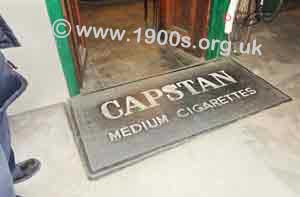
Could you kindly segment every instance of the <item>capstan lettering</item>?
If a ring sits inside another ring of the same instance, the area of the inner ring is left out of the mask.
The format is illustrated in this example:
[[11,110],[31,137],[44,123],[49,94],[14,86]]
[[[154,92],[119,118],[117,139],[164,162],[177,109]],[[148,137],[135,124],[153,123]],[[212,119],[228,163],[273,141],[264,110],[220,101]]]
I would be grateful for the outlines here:
[[160,106],[160,100],[164,97],[171,102],[178,101],[182,99],[188,94],[195,96],[212,90],[221,88],[238,82],[235,78],[223,70],[217,72],[211,73],[204,76],[198,77],[195,78],[177,82],[173,84],[168,84],[156,89],[151,89],[141,92],[134,96],[127,96],[123,97],[113,100],[108,101],[100,105],[100,110],[104,117],[111,120],[129,116],[135,113],[145,111],[155,107]]

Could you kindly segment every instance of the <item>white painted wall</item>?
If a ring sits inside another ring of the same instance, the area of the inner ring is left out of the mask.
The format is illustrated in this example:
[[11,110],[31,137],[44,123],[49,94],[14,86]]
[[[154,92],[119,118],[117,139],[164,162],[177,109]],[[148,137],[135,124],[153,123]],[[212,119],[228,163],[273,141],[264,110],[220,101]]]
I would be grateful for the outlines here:
[[69,96],[66,83],[58,55],[54,38],[51,32],[51,26],[47,12],[46,5],[44,0],[28,0],[24,1],[16,0],[1,0],[0,12],[9,25],[13,29],[22,45],[21,48],[8,49],[4,51],[6,57],[19,66],[19,71],[27,78],[29,85],[25,93],[10,107],[9,112],[10,114],[14,114],[32,110],[57,103],[65,101]]

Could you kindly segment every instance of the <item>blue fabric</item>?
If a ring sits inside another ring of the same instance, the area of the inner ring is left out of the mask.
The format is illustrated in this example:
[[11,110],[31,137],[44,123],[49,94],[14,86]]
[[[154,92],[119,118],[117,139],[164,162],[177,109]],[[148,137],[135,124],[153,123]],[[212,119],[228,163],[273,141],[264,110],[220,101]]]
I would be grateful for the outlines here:
[[4,20],[0,14],[0,49],[4,49],[14,47],[19,47],[20,45],[20,44],[12,31]]
[[8,165],[7,166],[7,161],[1,146],[0,147],[0,196],[3,197],[16,197],[13,186],[12,176],[11,176]]
[[[16,171],[18,171],[16,165],[13,151],[11,145],[11,139],[10,132],[7,115],[6,111],[9,105],[26,89],[27,83],[25,79],[20,75],[10,68],[4,56],[0,50],[0,197],[16,197],[13,186],[12,178]],[[3,49],[21,46],[12,31],[8,26],[0,14],[0,49]]]
[[11,137],[8,120],[6,111],[9,105],[16,100],[16,98],[22,94],[25,91],[27,84],[26,80],[19,74],[12,69],[8,64],[3,54],[0,51],[0,144],[7,160],[9,162],[9,166],[12,174],[13,174],[16,167],[14,156],[11,145]]

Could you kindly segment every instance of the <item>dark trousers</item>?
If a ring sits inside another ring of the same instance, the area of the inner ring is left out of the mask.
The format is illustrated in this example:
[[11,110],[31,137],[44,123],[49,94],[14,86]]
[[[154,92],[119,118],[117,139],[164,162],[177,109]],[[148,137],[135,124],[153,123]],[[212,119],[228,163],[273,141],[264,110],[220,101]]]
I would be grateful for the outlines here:
[[27,86],[26,80],[11,67],[8,62],[0,51],[0,144],[6,158],[8,162],[11,173],[14,175],[17,167],[15,161],[14,153],[11,144],[11,134],[8,120],[7,115],[7,109],[16,99],[18,97],[24,92]]
[[11,149],[10,157],[8,161],[8,163],[11,174],[15,174],[14,173],[17,167],[14,154],[14,151]]
[[8,168],[6,157],[3,150],[2,151],[2,146],[0,146],[0,196],[7,197],[16,197],[13,184],[12,177],[9,171],[9,166]]
[[16,168],[16,164],[15,159],[14,152],[11,145],[11,135],[10,130],[8,124],[9,124],[8,121],[6,113],[4,113],[1,118],[0,123],[2,126],[0,129],[0,144],[1,146],[7,161],[8,161],[8,165],[11,173],[13,175]]

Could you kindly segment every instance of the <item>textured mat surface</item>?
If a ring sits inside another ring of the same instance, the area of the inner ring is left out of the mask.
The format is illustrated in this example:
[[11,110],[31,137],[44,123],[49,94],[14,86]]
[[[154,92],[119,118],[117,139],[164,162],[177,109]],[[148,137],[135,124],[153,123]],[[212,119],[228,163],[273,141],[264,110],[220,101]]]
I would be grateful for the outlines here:
[[86,95],[73,98],[70,102],[71,109],[70,113],[74,120],[74,136],[89,176],[93,179],[129,165],[153,154],[179,144],[183,141],[202,132],[212,129],[280,104],[289,101],[289,97],[239,64],[229,59],[225,59],[202,65],[198,65],[166,74],[134,82]]

